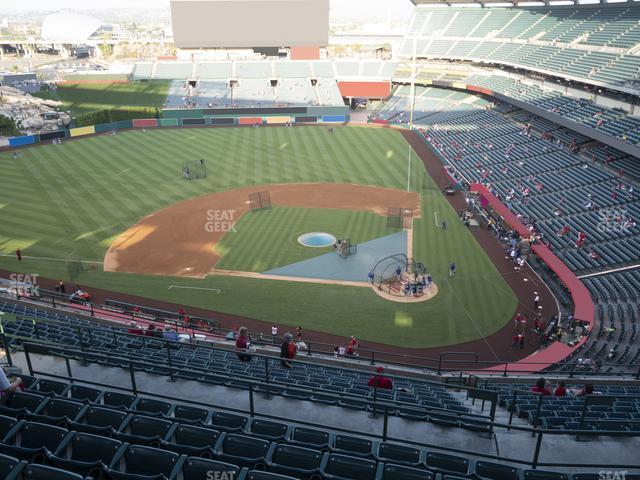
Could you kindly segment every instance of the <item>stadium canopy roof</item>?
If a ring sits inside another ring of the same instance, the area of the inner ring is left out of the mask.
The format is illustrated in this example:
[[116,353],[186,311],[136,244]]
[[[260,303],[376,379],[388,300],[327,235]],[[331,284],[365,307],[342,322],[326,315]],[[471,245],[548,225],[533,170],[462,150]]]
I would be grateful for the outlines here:
[[596,0],[534,0],[527,1],[510,0],[409,0],[416,5],[431,5],[454,6],[484,6],[509,7],[513,6],[520,7],[542,6],[579,5],[604,4],[610,3],[613,4],[623,3],[626,1],[633,3],[631,0],[614,1]]
[[69,12],[59,12],[45,17],[42,24],[41,35],[43,40],[67,43],[79,43],[87,41],[90,36],[101,27],[101,22],[97,19],[93,17]]

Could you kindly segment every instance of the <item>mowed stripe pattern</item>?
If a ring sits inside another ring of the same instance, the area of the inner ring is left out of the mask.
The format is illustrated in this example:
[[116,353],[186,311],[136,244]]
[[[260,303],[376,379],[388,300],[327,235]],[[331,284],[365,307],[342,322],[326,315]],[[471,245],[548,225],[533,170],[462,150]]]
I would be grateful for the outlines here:
[[[427,263],[441,292],[430,302],[412,305],[396,304],[381,300],[369,289],[211,276],[203,280],[180,279],[180,284],[221,289],[223,293],[214,297],[192,290],[167,288],[177,279],[101,272],[100,268],[82,273],[79,281],[87,285],[259,318],[269,322],[308,328],[396,345],[424,347],[458,343],[491,334],[504,325],[515,308],[515,297],[468,231],[458,223],[456,215],[406,143],[400,134],[394,130],[359,127],[339,127],[332,133],[321,127],[272,128],[184,129],[133,131],[26,149],[22,159],[14,159],[11,153],[1,153],[2,188],[0,192],[0,254],[0,268],[27,273],[39,273],[51,278],[68,278],[65,262],[28,260],[19,264],[11,256],[17,246],[28,256],[63,258],[71,254],[86,260],[101,260],[113,238],[140,219],[161,208],[191,197],[249,185],[296,182],[342,182],[406,189],[408,159],[412,159],[410,188],[421,192],[423,217],[414,222],[414,257]],[[207,159],[209,178],[190,182],[179,178],[183,160]],[[445,275],[450,261],[456,261],[460,272],[452,281]],[[434,211],[450,225],[446,232],[435,226]],[[350,229],[366,231],[372,227],[359,226],[360,217],[351,219]],[[265,261],[258,255],[247,253],[248,261],[255,265]]]

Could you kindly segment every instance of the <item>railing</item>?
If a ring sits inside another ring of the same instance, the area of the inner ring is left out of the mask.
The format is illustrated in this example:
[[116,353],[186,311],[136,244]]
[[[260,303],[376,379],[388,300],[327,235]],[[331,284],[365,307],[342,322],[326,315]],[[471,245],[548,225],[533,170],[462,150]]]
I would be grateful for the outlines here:
[[[494,421],[493,417],[489,420],[478,418],[473,421],[478,425],[485,425],[491,433],[497,430],[508,431],[528,432],[537,437],[530,459],[517,459],[475,451],[430,443],[413,441],[390,434],[389,416],[391,410],[398,407],[384,402],[366,401],[367,405],[374,411],[383,411],[380,433],[358,433],[369,437],[382,440],[407,444],[421,448],[426,448],[488,460],[511,463],[523,467],[537,468],[558,467],[583,470],[591,468],[626,469],[639,469],[640,464],[589,463],[546,462],[539,460],[546,436],[569,435],[604,435],[614,437],[627,437],[631,434],[617,431],[567,430],[562,432],[534,427],[525,427],[506,424]],[[150,396],[169,401],[247,414],[253,417],[259,417],[282,421],[282,417],[258,412],[256,402],[259,398],[259,393],[264,393],[264,399],[269,399],[269,387],[273,388],[273,384],[243,379],[233,378],[234,382],[246,385],[248,397],[248,408],[228,407],[160,394],[155,392],[144,391],[138,388],[136,378],[136,367],[144,363],[130,360],[123,362],[122,367],[129,371],[130,386],[105,384],[105,383],[80,379],[74,377],[70,359],[65,357],[66,375],[59,375],[35,369],[31,354],[51,354],[50,347],[43,344],[25,343],[24,348],[25,357],[30,375],[44,376],[76,383],[81,383],[98,387],[103,387]],[[352,429],[287,418],[287,422],[308,426],[313,428],[330,429],[338,432],[353,433]],[[470,398],[485,399],[487,391],[479,389],[467,389]],[[308,395],[308,390],[287,386],[287,390],[303,392]],[[190,372],[172,367],[174,374],[181,373],[186,374]],[[332,393],[323,393],[323,396],[336,397]],[[83,352],[77,351],[74,353],[81,356]],[[112,357],[102,356],[105,361]],[[458,418],[457,415],[448,415],[452,418]]]
[[[452,353],[443,352],[436,358],[382,351],[373,349],[359,348],[357,355],[336,355],[334,345],[305,339],[306,349],[299,352],[299,356],[316,357],[324,361],[338,364],[339,368],[359,367],[382,364],[403,369],[410,369],[417,373],[426,373],[440,376],[449,375],[456,375],[462,372],[471,372],[476,375],[500,377],[531,375],[531,370],[519,369],[518,365],[522,367],[549,364],[544,362],[505,361],[501,360],[479,360],[475,352],[461,352],[466,356],[474,356],[473,360],[444,359]],[[601,378],[605,377],[620,378],[621,374],[614,371],[606,372],[607,367],[613,367],[618,370],[627,370],[626,375],[640,380],[640,364],[603,363],[599,365],[602,372],[584,371],[585,366],[570,364],[567,371],[552,371],[553,378],[577,378],[586,379],[596,377]],[[283,338],[260,334],[252,337],[251,342],[256,347],[278,346]],[[228,350],[223,344],[213,345],[211,341],[203,342],[195,340],[193,334],[201,331],[193,326],[183,331],[191,331],[190,342],[206,348]],[[119,327],[111,325],[106,326],[115,330],[118,336],[125,334],[126,324]],[[86,331],[85,335],[90,338],[92,326],[77,327]],[[31,319],[35,322],[60,324],[52,320]],[[502,364],[504,368],[490,370],[488,369]],[[215,334],[224,334],[224,330],[218,330]],[[0,318],[0,324],[7,321]],[[99,318],[95,313],[94,307],[94,317]],[[17,315],[23,317],[27,315]]]

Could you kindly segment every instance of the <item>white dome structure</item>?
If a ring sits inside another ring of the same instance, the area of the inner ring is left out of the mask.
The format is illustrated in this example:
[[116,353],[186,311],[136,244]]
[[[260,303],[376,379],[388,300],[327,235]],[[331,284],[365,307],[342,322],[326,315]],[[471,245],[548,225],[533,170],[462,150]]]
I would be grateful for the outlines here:
[[101,22],[96,18],[85,15],[68,12],[59,12],[45,17],[42,26],[41,35],[44,40],[68,43],[78,43],[85,42],[94,32],[100,28]]

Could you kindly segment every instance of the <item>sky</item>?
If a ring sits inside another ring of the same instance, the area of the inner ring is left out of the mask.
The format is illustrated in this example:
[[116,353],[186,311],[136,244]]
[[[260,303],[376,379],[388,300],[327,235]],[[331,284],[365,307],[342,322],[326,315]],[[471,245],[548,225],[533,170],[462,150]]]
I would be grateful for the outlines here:
[[[110,0],[106,1],[86,0],[0,0],[3,9],[20,11],[25,12],[31,10],[50,10],[73,9],[98,11],[102,9],[155,8],[169,8],[169,0]],[[408,0],[331,0],[331,16],[333,21],[344,18],[353,19],[391,18],[392,20],[409,18],[412,7],[412,3]]]

